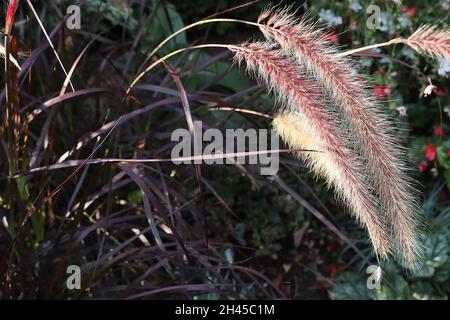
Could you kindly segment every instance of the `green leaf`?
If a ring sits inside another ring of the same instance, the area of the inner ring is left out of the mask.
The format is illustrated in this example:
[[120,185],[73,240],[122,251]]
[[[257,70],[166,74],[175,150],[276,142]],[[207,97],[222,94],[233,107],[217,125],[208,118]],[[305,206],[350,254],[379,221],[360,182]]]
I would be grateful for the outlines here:
[[363,277],[353,273],[345,273],[339,276],[337,280],[339,284],[332,289],[330,293],[332,298],[338,300],[355,300],[353,299],[362,300],[373,299],[374,295],[373,290],[369,290],[366,285],[366,281]]
[[[167,16],[163,5],[159,5],[153,23],[149,27],[146,33],[145,40],[143,44],[143,48],[147,50],[153,48],[157,42],[158,43],[165,38],[170,35],[174,32],[184,27],[183,21],[181,17],[177,12],[172,4],[167,4]],[[163,52],[168,52],[173,50],[176,48],[180,48],[188,46],[187,38],[184,32],[178,35],[164,46]],[[168,19],[171,21],[169,25]]]
[[436,270],[433,279],[433,281],[438,282],[444,282],[448,280],[449,278],[450,267],[450,263],[447,262],[446,264]]
[[448,148],[447,147],[443,145],[439,145],[437,148],[437,159],[439,164],[443,167],[448,170],[450,170],[450,157],[447,152],[448,150]]
[[411,286],[412,295],[414,299],[421,300],[428,300],[433,299],[433,288],[431,284],[427,282],[423,281],[414,282]]
[[143,199],[142,197],[142,193],[140,190],[136,190],[131,192],[128,194],[128,201],[132,204],[137,204],[135,205],[142,204]]
[[448,260],[448,243],[447,238],[445,234],[435,234],[431,236],[429,244],[425,251],[424,258],[424,262],[419,265],[419,271],[415,276],[422,277],[431,277],[434,275],[435,269],[445,264]]

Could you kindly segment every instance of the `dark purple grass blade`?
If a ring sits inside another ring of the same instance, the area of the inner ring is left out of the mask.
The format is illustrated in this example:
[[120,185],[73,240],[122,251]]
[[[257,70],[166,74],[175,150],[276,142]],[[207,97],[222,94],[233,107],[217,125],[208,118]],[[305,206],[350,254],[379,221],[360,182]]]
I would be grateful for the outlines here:
[[153,290],[137,294],[132,295],[125,298],[125,300],[134,300],[144,298],[149,298],[156,295],[164,293],[179,292],[195,292],[202,293],[206,292],[217,293],[221,296],[223,296],[222,291],[213,287],[232,287],[232,284],[189,284],[187,285],[179,285],[166,287]]
[[95,164],[118,163],[138,164],[149,163],[157,163],[179,161],[194,161],[220,159],[233,158],[251,156],[273,153],[289,153],[305,151],[306,152],[317,152],[317,150],[284,149],[274,149],[272,150],[268,150],[244,152],[223,153],[217,153],[213,155],[197,156],[174,158],[152,158],[138,159],[104,158],[93,159],[75,160],[69,160],[51,165],[30,169],[25,171],[19,172],[12,176],[12,178],[17,178],[23,176],[34,174],[39,172],[56,170],[80,166]]
[[230,8],[220,12],[215,13],[203,19],[204,20],[210,19],[218,16],[221,15],[247,7],[257,3],[261,1],[262,0],[253,0],[237,6]]
[[168,256],[168,253],[164,245],[157,227],[152,208],[151,209],[150,199],[154,199],[153,195],[143,180],[134,172],[133,168],[128,165],[120,165],[121,169],[125,171],[129,176],[139,187],[143,193],[143,199],[145,211],[155,242],[161,251],[164,255]]
[[27,119],[27,123],[32,122],[35,117],[47,109],[51,107],[73,99],[94,94],[107,93],[117,93],[117,90],[112,88],[90,88],[68,93],[61,96],[56,97],[46,101],[40,107],[36,109],[29,115]]

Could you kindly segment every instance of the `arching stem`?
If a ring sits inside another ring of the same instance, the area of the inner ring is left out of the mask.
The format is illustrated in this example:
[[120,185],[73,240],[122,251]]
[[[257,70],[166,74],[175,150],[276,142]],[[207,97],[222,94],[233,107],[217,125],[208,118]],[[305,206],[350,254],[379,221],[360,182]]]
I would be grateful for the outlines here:
[[341,57],[355,54],[356,53],[372,49],[381,47],[388,46],[394,44],[402,43],[403,41],[403,39],[399,38],[395,38],[387,42],[375,44],[363,47],[350,50],[342,52],[338,54],[336,54],[336,56]]
[[157,60],[149,66],[136,77],[131,83],[128,88],[125,95],[129,95],[131,91],[140,79],[146,75],[149,72],[161,63],[174,56],[184,52],[197,49],[212,48],[223,48],[227,49],[236,48],[238,47],[233,45],[217,44],[202,44],[204,45],[200,45],[183,48],[171,52]]

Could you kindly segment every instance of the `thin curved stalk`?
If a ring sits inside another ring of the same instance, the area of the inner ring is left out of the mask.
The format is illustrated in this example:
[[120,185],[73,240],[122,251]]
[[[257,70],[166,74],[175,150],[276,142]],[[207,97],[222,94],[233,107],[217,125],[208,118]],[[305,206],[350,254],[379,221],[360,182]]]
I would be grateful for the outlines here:
[[[249,25],[257,27],[261,27],[259,23],[242,20],[236,19],[218,18],[211,19],[201,20],[184,27],[176,31],[162,41],[149,53],[139,69],[139,74],[131,83],[127,89],[126,94],[128,95],[139,80],[155,66],[152,65],[156,65],[162,62],[160,59],[153,64],[148,68],[143,71],[141,71],[143,67],[163,46],[180,34],[194,27],[211,23],[223,22],[238,23]],[[165,56],[163,61],[178,53],[184,52],[186,48],[183,48],[168,54],[169,56]],[[192,48],[198,48],[197,46],[195,47],[189,47]],[[221,46],[226,47],[225,44]]]
[[397,44],[402,42],[400,38],[395,38],[391,40],[386,42],[375,44],[363,47],[345,51],[341,53],[336,54],[337,57],[342,57],[355,54],[356,53],[364,51],[381,47],[388,46],[393,44]]
[[164,56],[153,63],[138,75],[131,83],[128,88],[126,92],[126,95],[128,95],[137,83],[143,77],[149,72],[161,63],[174,56],[181,53],[188,51],[197,49],[210,48],[223,48],[230,49],[235,47],[237,47],[233,45],[215,44],[202,44],[204,45],[200,45],[183,48],[173,51]]
[[158,51],[166,44],[180,34],[194,27],[206,24],[220,22],[224,22],[241,23],[249,25],[251,25],[259,27],[258,23],[242,20],[237,19],[219,18],[213,18],[215,19],[211,19],[201,20],[184,27],[176,31],[169,36],[158,44],[147,56],[145,60],[142,65],[145,65],[156,53]]

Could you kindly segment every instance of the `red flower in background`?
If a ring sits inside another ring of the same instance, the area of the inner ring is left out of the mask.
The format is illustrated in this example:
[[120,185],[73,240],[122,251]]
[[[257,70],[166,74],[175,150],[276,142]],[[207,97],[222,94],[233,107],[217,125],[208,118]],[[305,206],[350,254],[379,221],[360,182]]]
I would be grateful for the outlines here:
[[338,249],[338,245],[336,243],[330,242],[331,243],[327,243],[326,248],[328,252],[333,252],[337,250]]
[[334,278],[338,273],[338,268],[335,266],[337,265],[331,264],[328,268],[329,275]]
[[[436,95],[439,96],[445,96],[446,94],[447,93],[443,90],[437,89],[436,91]],[[446,90],[448,89],[447,87]]]
[[415,7],[411,6],[404,6],[401,9],[401,11],[403,14],[407,14],[411,16],[412,17],[414,17],[415,16],[417,12]]
[[380,99],[382,99],[384,98],[391,93],[391,89],[387,86],[383,86],[377,85],[374,87],[373,94]]
[[437,151],[433,144],[426,144],[425,147],[425,156],[429,161],[433,161],[435,160],[437,155]]
[[423,161],[419,163],[418,167],[420,172],[422,173],[426,171],[429,167],[429,164],[425,161]]
[[445,135],[445,132],[442,127],[438,127],[434,129],[434,135],[441,136]]

